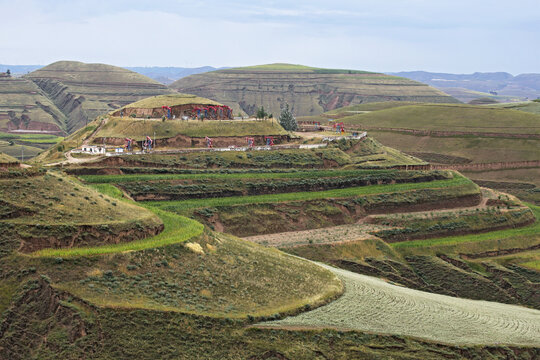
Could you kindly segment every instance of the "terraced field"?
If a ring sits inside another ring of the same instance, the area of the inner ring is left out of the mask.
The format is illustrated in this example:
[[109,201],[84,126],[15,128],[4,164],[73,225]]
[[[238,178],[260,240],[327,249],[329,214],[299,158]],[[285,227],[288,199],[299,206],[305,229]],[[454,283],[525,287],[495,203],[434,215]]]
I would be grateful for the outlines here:
[[426,182],[382,185],[378,185],[331,190],[315,192],[295,192],[272,195],[260,195],[206,199],[202,199],[179,201],[149,202],[149,205],[181,214],[189,213],[195,209],[206,207],[225,206],[272,203],[290,201],[298,201],[315,200],[333,198],[344,198],[364,195],[385,194],[431,189],[441,193],[446,190],[464,195],[480,194],[479,188],[469,180],[456,173],[452,179],[444,180],[438,180]]
[[398,334],[452,344],[502,344],[532,346],[540,346],[540,311],[522,307],[483,301],[468,300],[423,292],[389,284],[382,280],[323,265],[320,265],[335,273],[345,284],[346,291],[341,298],[325,306],[306,313],[281,320],[258,324],[262,327],[297,329],[322,328],[328,327],[337,329]]

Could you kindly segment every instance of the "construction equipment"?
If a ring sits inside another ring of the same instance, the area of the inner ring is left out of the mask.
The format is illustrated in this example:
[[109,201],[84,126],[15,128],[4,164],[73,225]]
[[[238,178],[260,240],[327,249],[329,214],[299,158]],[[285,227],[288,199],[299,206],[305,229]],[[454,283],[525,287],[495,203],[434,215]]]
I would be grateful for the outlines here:
[[209,136],[205,136],[205,139],[207,143],[207,148],[213,148],[213,139],[208,137]]
[[272,136],[265,136],[265,141],[267,146],[273,146],[274,144],[274,140]]

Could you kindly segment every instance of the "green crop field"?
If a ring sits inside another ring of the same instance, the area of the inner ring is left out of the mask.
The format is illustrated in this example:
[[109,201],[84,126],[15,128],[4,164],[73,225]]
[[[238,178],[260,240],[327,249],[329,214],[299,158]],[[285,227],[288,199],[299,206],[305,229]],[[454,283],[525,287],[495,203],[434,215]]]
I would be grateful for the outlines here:
[[341,278],[346,288],[345,294],[339,299],[323,307],[292,317],[281,320],[259,324],[263,327],[278,328],[332,328],[404,335],[447,343],[458,344],[508,344],[534,346],[540,346],[540,329],[538,325],[540,318],[540,311],[522,307],[491,302],[469,300],[423,292],[393,285],[382,280],[323,265]]

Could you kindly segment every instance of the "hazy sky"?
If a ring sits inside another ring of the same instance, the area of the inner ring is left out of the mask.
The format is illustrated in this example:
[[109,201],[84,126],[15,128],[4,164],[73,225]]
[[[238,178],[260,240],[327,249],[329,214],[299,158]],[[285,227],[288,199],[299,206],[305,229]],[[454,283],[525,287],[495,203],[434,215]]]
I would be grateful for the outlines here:
[[506,71],[514,74],[540,71],[540,8],[538,0],[491,1],[477,0],[364,0],[348,1],[340,0],[278,1],[160,0],[148,1],[126,0],[0,0],[0,64],[46,64],[59,60],[75,60],[127,66],[237,66],[281,62],[294,63],[324,67],[384,71],[420,70],[462,73],[493,71]]

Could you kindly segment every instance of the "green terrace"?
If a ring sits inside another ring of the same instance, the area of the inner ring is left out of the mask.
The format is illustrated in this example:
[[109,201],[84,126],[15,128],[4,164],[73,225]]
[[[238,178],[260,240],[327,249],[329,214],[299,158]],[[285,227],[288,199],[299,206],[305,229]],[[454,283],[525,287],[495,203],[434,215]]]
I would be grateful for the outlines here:
[[[498,250],[502,250],[508,248],[523,248],[536,246],[540,240],[540,207],[531,204],[527,204],[537,219],[533,224],[523,227],[494,231],[485,233],[434,238],[421,240],[416,240],[394,243],[390,245],[404,255],[415,254],[430,254],[454,252],[459,253],[474,253],[483,251]],[[481,243],[485,243],[484,249],[478,250],[467,245],[473,243],[477,246],[482,246]]]
[[308,178],[331,177],[378,174],[396,174],[399,170],[315,170],[313,171],[283,172],[237,173],[212,173],[208,172],[179,174],[135,174],[113,175],[80,175],[78,177],[88,183],[118,183],[148,181],[198,179],[221,179],[225,180],[230,179],[270,179],[293,178]]
[[452,191],[461,192],[478,193],[480,188],[470,180],[454,172],[454,178],[446,180],[438,180],[427,182],[364,186],[313,192],[295,192],[270,195],[264,195],[244,196],[221,198],[203,199],[179,201],[151,201],[146,204],[157,207],[164,210],[171,211],[182,214],[186,214],[197,208],[249,204],[274,203],[278,202],[314,200],[332,198],[343,198],[360,196],[365,195],[405,192],[426,189],[451,189]]

